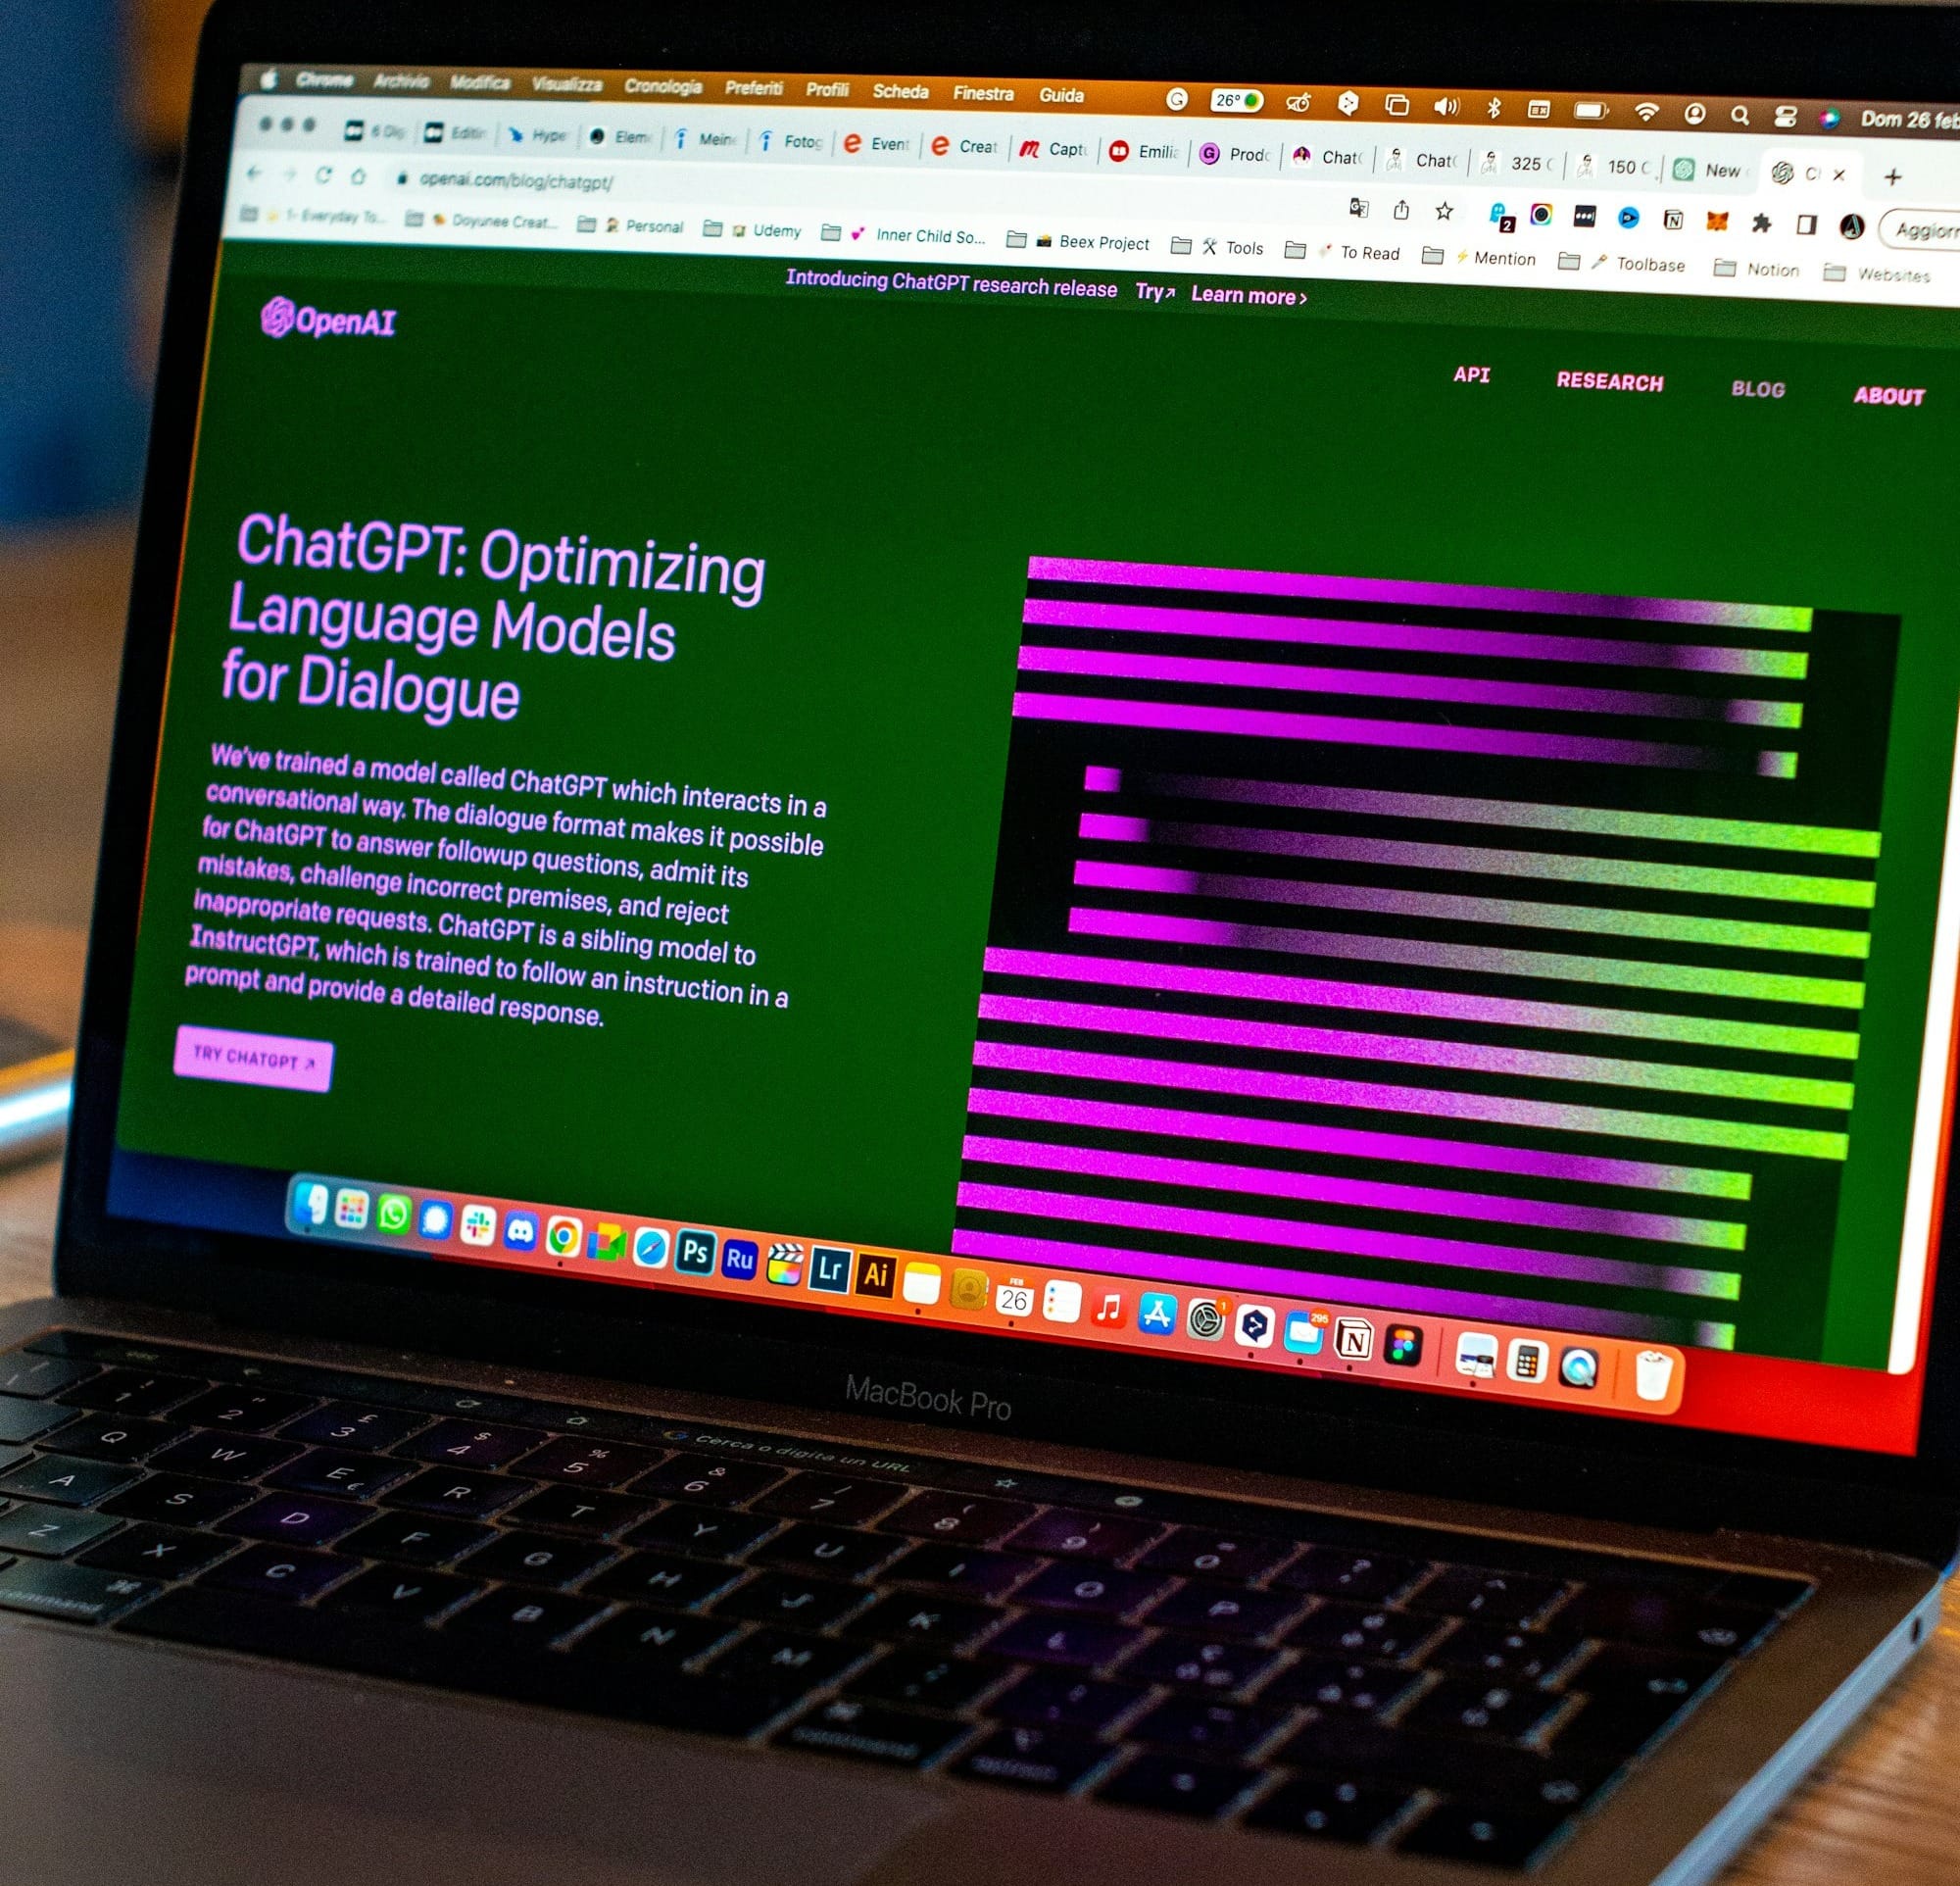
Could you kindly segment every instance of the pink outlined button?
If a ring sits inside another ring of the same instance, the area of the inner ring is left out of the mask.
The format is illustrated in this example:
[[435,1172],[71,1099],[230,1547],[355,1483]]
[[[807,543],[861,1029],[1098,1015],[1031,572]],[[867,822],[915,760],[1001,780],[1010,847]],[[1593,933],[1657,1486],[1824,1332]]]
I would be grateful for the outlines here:
[[319,1093],[330,1090],[335,1049],[332,1043],[182,1024],[177,1031],[172,1071],[179,1076]]

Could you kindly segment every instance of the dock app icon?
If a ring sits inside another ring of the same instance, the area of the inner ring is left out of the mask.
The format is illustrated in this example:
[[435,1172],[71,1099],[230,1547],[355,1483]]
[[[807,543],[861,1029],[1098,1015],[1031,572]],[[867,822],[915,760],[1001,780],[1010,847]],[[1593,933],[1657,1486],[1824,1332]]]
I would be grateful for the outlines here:
[[817,1245],[811,1248],[808,1288],[813,1291],[831,1294],[848,1294],[851,1284],[853,1252],[846,1248]]
[[684,1228],[679,1231],[674,1254],[674,1268],[678,1273],[694,1275],[711,1275],[714,1268],[717,1241],[714,1232],[698,1228]]
[[861,1252],[858,1259],[856,1290],[858,1295],[881,1299],[893,1299],[897,1286],[897,1262],[894,1258]]

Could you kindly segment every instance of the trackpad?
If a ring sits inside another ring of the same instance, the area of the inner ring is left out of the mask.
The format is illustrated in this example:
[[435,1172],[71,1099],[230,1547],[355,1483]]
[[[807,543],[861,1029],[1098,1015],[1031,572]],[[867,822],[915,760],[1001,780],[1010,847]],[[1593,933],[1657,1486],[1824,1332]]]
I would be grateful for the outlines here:
[[943,1808],[929,1789],[849,1767],[755,1756],[701,1741],[190,1654],[48,1628],[0,1623],[0,1822],[8,1876],[61,1886],[126,1886],[131,1878],[198,1880],[202,1886],[343,1886],[364,1880],[467,1881],[469,1886],[846,1886]]

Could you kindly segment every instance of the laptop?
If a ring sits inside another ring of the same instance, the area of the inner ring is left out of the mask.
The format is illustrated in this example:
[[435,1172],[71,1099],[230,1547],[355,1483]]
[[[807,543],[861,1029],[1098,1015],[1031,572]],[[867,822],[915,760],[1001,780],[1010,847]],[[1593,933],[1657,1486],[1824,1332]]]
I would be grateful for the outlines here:
[[1960,179],[1948,14],[1760,6],[1458,14],[1410,38],[1385,18],[1157,10],[411,9],[220,4],[202,41],[163,344],[55,1265],[56,1293],[0,1325],[0,1834],[12,1878],[766,1882],[1668,1880],[1710,1878],[1924,1642],[1960,1536],[1960,1328],[1941,1263],[1960,930],[1948,407],[1960,394]]

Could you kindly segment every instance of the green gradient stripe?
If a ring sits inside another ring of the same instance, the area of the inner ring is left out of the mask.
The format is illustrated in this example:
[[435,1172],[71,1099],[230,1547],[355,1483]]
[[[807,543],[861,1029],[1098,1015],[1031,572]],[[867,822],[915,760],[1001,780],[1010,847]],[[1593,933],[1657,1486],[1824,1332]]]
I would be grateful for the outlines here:
[[1811,608],[1727,603],[1708,605],[1706,614],[1700,620],[1711,625],[1807,633],[1812,628],[1813,613]]

